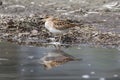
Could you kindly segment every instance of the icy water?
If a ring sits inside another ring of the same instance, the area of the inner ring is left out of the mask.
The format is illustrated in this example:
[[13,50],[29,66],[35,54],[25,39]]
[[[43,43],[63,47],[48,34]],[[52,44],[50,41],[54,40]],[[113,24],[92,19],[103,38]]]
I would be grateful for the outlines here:
[[8,43],[0,43],[0,80],[120,80],[120,51],[119,51],[116,49],[95,48],[83,47],[78,48],[76,47],[69,48],[65,49],[64,47],[61,51],[63,51],[65,55],[66,54],[73,56],[76,58],[82,59],[83,60],[77,61],[70,61],[63,64],[59,66],[51,68],[52,69],[47,70],[40,64],[37,61],[41,59],[46,54],[56,49],[54,48],[46,47],[35,47],[19,46]]

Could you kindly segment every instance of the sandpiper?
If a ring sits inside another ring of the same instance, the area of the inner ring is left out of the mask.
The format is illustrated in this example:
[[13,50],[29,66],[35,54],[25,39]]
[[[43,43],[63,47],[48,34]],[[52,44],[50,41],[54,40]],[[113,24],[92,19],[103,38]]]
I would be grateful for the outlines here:
[[52,33],[56,35],[59,35],[60,36],[59,41],[60,43],[62,34],[66,33],[67,31],[68,33],[69,28],[72,28],[79,25],[77,24],[69,22],[71,21],[63,20],[58,19],[60,18],[55,18],[52,16],[45,16],[43,20],[41,20],[45,22],[45,28]]

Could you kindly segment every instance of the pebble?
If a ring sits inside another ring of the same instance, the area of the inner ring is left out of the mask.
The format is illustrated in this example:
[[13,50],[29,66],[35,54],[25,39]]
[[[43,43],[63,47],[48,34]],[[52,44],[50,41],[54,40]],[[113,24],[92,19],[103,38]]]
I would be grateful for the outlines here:
[[31,4],[35,4],[35,2],[31,2]]
[[38,31],[37,30],[33,30],[31,31],[32,35],[37,35],[38,33]]

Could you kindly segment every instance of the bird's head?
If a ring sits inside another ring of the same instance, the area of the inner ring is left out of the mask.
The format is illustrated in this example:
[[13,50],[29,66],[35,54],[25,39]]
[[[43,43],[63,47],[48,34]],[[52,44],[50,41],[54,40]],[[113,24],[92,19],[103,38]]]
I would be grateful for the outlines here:
[[53,20],[54,17],[52,16],[46,15],[45,17],[44,15],[42,21],[45,22],[49,20]]

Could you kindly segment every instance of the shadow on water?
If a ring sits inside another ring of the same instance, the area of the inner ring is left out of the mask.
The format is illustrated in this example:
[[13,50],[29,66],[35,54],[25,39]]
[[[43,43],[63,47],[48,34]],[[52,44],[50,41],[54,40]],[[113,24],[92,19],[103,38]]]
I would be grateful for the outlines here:
[[61,50],[57,50],[51,47],[47,48],[43,47],[33,47],[19,46],[7,43],[0,43],[0,80],[87,80],[85,79],[92,80],[119,80],[120,72],[120,52],[116,49],[95,48],[83,47],[77,48],[79,47],[71,47],[66,49],[64,48]]

